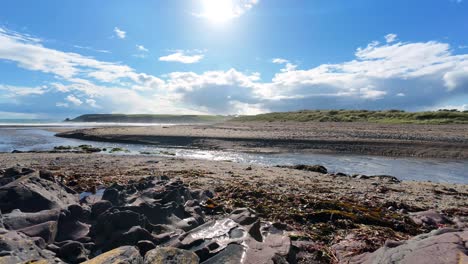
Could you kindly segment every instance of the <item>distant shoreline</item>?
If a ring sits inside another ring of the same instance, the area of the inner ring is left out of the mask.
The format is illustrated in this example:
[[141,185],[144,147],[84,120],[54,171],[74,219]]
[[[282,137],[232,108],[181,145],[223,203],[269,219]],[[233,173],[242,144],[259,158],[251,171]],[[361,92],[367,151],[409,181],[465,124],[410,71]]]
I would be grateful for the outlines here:
[[67,131],[56,135],[60,137],[107,142],[156,145],[167,147],[181,147],[214,150],[229,150],[247,152],[270,152],[274,153],[299,152],[330,153],[356,154],[399,157],[434,158],[468,160],[468,125],[428,125],[353,123],[320,123],[316,122],[308,123],[286,122],[229,122],[214,125],[199,125],[164,127],[110,127]]

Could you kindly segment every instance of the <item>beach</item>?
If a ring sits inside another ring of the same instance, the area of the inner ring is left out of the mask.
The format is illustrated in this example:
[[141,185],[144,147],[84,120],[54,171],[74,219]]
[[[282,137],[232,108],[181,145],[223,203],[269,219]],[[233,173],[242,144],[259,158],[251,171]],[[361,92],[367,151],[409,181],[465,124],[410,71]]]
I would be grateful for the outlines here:
[[246,152],[265,152],[269,153],[290,152],[339,153],[374,155],[400,157],[445,158],[467,160],[468,156],[468,130],[466,125],[458,125],[454,124],[446,125],[396,124],[358,123],[296,122],[227,122],[222,124],[187,126],[119,127],[111,127],[80,130],[75,130],[59,133],[57,136],[97,141],[148,144],[163,146],[187,147],[201,149],[231,150]]
[[[344,160],[357,161],[352,155],[363,155],[361,166],[373,166],[371,162],[385,162],[372,156],[393,157],[398,165],[405,159],[419,159],[407,164],[429,165],[446,163],[464,167],[468,134],[464,125],[396,125],[364,123],[268,123],[228,122],[219,124],[194,125],[118,126],[77,129],[73,127],[24,128],[20,133],[9,127],[10,148],[24,137],[38,138],[29,145],[23,145],[23,150],[0,154],[0,204],[8,245],[19,239],[26,244],[29,240],[20,233],[41,237],[48,246],[29,249],[28,254],[37,254],[50,261],[54,254],[69,263],[92,261],[99,263],[127,258],[148,259],[152,253],[161,257],[193,259],[197,263],[222,263],[226,261],[253,263],[356,263],[387,262],[394,258],[413,258],[431,260],[437,257],[460,261],[457,251],[464,247],[468,214],[468,185],[449,181],[464,182],[465,176],[447,177],[441,182],[402,180],[394,175],[351,173],[344,167],[331,169],[318,164],[282,164],[290,154],[313,158],[323,154],[329,159],[349,156]],[[253,155],[249,162],[224,159],[236,153],[244,158]],[[61,138],[70,138],[72,146],[50,146],[60,143]],[[272,163],[259,160],[276,156],[281,158]],[[37,141],[42,150],[27,151]],[[447,237],[462,239],[446,244]],[[56,211],[69,216],[56,218]],[[57,138],[50,137],[50,133],[59,133]],[[427,244],[434,248],[428,255]],[[25,259],[24,252],[18,255],[18,259]],[[198,159],[201,152],[209,156]],[[188,151],[192,155],[177,155]],[[416,174],[408,179],[418,179]],[[153,149],[144,146],[163,147]]]

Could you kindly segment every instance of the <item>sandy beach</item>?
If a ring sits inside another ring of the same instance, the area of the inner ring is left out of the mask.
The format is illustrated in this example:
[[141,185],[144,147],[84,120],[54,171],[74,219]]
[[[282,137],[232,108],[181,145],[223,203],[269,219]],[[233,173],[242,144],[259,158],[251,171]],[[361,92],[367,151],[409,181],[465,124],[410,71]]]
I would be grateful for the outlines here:
[[214,125],[180,126],[146,127],[110,127],[61,132],[57,136],[99,141],[149,144],[165,146],[191,147],[192,148],[229,150],[249,152],[293,152],[342,153],[405,157],[468,159],[468,125],[431,125],[397,124],[358,123],[284,122],[228,122]]

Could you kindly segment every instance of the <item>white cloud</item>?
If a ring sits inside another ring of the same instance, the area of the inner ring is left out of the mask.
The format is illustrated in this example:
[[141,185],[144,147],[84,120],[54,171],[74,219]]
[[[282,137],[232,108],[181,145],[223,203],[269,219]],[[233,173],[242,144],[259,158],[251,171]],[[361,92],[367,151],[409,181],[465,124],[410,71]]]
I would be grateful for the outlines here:
[[272,63],[277,64],[284,64],[289,62],[288,60],[281,58],[274,58],[273,60],[272,58]]
[[79,106],[83,104],[83,102],[78,98],[73,95],[69,95],[64,99],[67,101],[75,105],[75,106]]
[[85,100],[88,105],[94,108],[98,108],[100,107],[96,104],[96,100],[92,99],[87,99]]
[[56,104],[57,107],[61,107],[68,108],[69,106],[69,104],[68,103],[58,102]]
[[95,49],[91,47],[87,46],[74,45],[73,47],[80,49],[88,50],[101,53],[111,53],[110,51],[106,50]]
[[185,51],[180,51],[180,50],[166,56],[159,57],[159,61],[172,62],[177,62],[187,64],[191,64],[196,63],[200,61],[204,58],[204,54],[199,53],[190,55]]
[[115,35],[119,38],[121,39],[125,39],[126,37],[126,32],[122,30],[117,27],[115,27],[114,30]]
[[[281,64],[282,68],[269,80],[262,80],[259,72],[246,72],[235,69],[198,72],[171,72],[160,77],[138,72],[126,65],[101,61],[74,53],[68,53],[44,47],[39,39],[1,29],[0,34],[0,59],[8,60],[25,69],[52,74],[57,78],[46,87],[30,87],[36,90],[16,90],[17,93],[30,93],[41,98],[35,103],[42,107],[50,92],[68,98],[63,103],[56,103],[57,96],[52,97],[49,104],[60,106],[78,106],[91,110],[95,106],[102,112],[153,113],[205,113],[228,114],[249,114],[270,111],[280,111],[310,108],[360,108],[379,109],[400,108],[408,110],[428,109],[437,105],[450,105],[450,99],[457,98],[468,94],[468,54],[453,54],[449,44],[435,41],[406,43],[402,42],[381,43],[375,42],[356,50],[354,59],[340,63],[320,65],[316,67],[303,69],[286,59],[272,59],[273,63]],[[191,61],[180,57],[168,61]],[[190,52],[177,51],[183,56],[191,56]],[[203,51],[192,51],[192,54],[203,56]]]
[[394,34],[390,33],[392,34],[387,34],[385,37],[387,43],[391,43],[396,41],[397,40],[397,36],[398,35]]
[[6,85],[1,85],[0,83],[0,91],[3,91],[1,95],[0,96],[12,98],[13,97],[29,96],[34,95],[41,95],[45,93],[47,89],[45,88],[47,87],[22,87]]
[[136,45],[137,50],[140,51],[144,52],[148,52],[149,50],[142,45]]

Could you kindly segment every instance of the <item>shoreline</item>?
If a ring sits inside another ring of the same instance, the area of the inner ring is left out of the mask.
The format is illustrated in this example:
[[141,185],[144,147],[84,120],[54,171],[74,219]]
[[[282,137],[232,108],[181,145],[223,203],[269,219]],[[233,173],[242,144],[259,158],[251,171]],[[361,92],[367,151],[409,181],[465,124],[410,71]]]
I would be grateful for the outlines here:
[[71,138],[94,141],[135,144],[159,145],[166,147],[180,147],[207,150],[225,150],[255,153],[286,153],[290,152],[311,153],[329,153],[371,155],[393,157],[405,157],[468,160],[468,125],[388,125],[365,123],[311,123],[307,124],[299,123],[249,123],[229,122],[215,125],[203,125],[160,127],[114,127],[83,129],[62,132],[57,134],[58,137]]
[[45,175],[51,175],[77,193],[112,187],[126,188],[152,176],[161,179],[166,178],[172,182],[181,180],[190,190],[203,190],[212,197],[204,205],[205,218],[214,220],[229,217],[230,213],[245,207],[252,209],[262,221],[272,222],[283,229],[291,241],[291,245],[297,247],[299,259],[304,259],[303,263],[311,263],[320,252],[328,252],[343,264],[355,257],[367,255],[385,245],[387,240],[404,241],[417,235],[442,228],[464,228],[468,222],[468,184],[459,184],[420,182],[400,182],[390,177],[351,177],[323,172],[323,168],[312,168],[323,173],[292,168],[268,167],[220,161],[197,160],[163,157],[106,155],[94,153],[85,154],[71,153],[17,153],[15,154],[0,154],[0,174],[4,174],[7,168],[19,166],[37,171],[49,171]]

